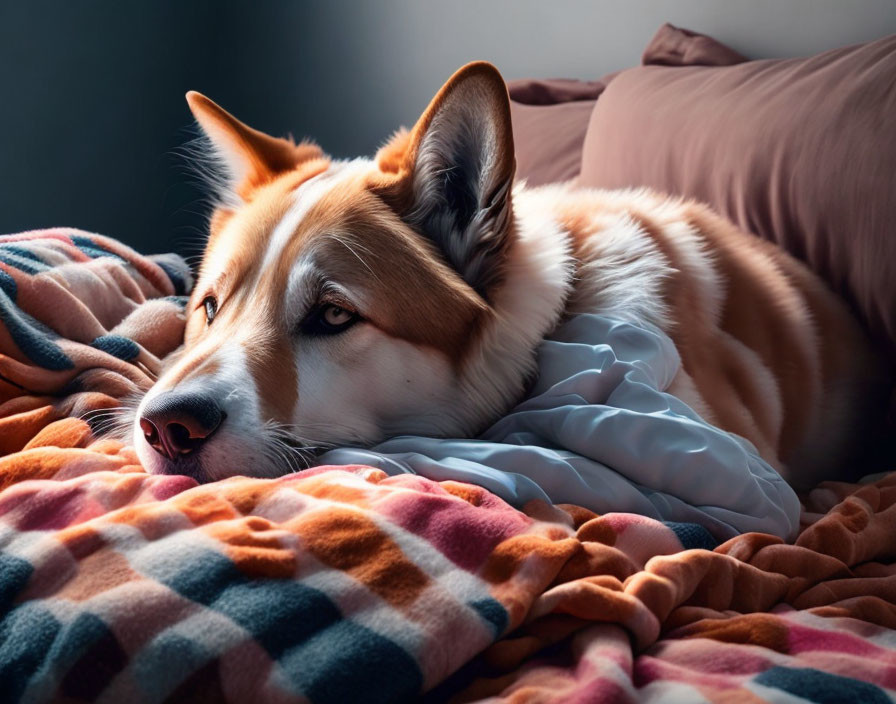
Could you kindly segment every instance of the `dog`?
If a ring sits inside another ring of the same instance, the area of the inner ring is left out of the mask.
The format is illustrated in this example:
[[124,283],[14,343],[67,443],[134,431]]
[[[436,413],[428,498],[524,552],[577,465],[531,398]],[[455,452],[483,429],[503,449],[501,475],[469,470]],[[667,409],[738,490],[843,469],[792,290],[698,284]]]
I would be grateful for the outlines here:
[[464,66],[446,82],[411,130],[399,130],[371,159],[333,160],[312,143],[275,138],[248,127],[198,92],[187,93],[187,102],[224,172],[195,289],[186,310],[185,343],[138,406],[132,428],[137,454],[150,472],[188,474],[204,482],[234,475],[273,476],[309,466],[320,449],[348,445],[367,446],[392,436],[473,437],[520,400],[534,371],[536,346],[563,320],[578,313],[598,313],[625,321],[658,326],[673,339],[683,363],[669,391],[711,423],[745,438],[792,484],[806,487],[834,474],[863,447],[882,409],[885,371],[868,338],[842,302],[804,266],[769,243],[745,233],[703,205],[643,190],[597,191],[564,184],[530,188],[516,182],[509,100],[503,78],[491,64],[479,62]]

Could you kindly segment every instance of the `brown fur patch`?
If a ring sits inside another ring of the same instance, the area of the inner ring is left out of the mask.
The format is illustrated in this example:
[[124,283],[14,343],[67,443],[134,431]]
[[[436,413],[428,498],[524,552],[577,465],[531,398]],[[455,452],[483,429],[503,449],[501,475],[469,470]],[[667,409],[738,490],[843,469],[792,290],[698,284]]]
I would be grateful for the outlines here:
[[405,161],[407,152],[410,146],[411,138],[411,133],[405,128],[400,128],[393,135],[378,151],[375,158],[378,167],[383,173],[396,174],[400,171]]
[[[797,439],[805,432],[809,413],[819,401],[822,380],[816,354],[819,350],[817,334],[800,291],[791,282],[775,260],[770,258],[758,238],[750,239],[729,223],[701,206],[690,206],[686,215],[710,245],[713,253],[713,264],[724,278],[726,285],[722,316],[717,327],[754,351],[776,378],[784,412],[780,436],[768,438],[786,463]],[[738,363],[735,355],[729,354],[722,358],[728,360],[723,370],[727,377],[728,386],[736,392],[748,408],[753,409],[757,424],[767,435],[773,431],[757,411],[763,407],[762,390],[755,387],[751,366]],[[703,385],[710,389],[716,380],[706,379]]]
[[[777,445],[777,428],[768,414],[763,412],[766,402],[749,360],[744,360],[730,347],[731,341],[722,333],[729,332],[724,325],[732,297],[751,297],[750,287],[726,286],[721,321],[716,320],[697,284],[700,274],[679,249],[680,245],[645,210],[632,212],[645,233],[654,241],[675,271],[663,283],[666,299],[671,308],[674,325],[669,331],[682,358],[682,366],[694,383],[701,396],[713,411],[715,421],[723,427],[751,439],[760,449],[767,448],[774,452]],[[715,267],[726,258],[724,252],[714,250],[711,263],[704,258],[702,263]],[[703,230],[697,225],[697,231],[703,236]],[[740,339],[750,348],[750,343]]]
[[298,374],[294,361],[292,344],[288,336],[276,335],[269,345],[258,345],[247,351],[250,372],[254,378],[263,417],[288,425],[292,420],[292,415],[298,399]]

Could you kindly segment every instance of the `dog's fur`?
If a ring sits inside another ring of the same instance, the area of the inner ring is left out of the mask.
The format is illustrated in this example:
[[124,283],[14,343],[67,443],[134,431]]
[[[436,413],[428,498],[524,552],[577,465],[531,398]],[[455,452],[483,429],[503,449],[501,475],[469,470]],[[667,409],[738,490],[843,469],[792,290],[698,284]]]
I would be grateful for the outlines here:
[[[865,336],[842,303],[803,266],[768,243],[743,233],[704,206],[644,191],[605,192],[558,185],[531,189],[514,182],[514,158],[508,98],[501,76],[490,64],[472,63],[448,80],[411,132],[399,131],[372,160],[330,160],[315,145],[273,138],[245,126],[202,95],[190,93],[187,101],[228,175],[211,221],[208,245],[189,307],[185,347],[140,405],[169,389],[202,392],[222,406],[227,418],[187,467],[201,479],[282,473],[306,462],[305,452],[341,444],[370,444],[396,434],[472,437],[519,400],[533,371],[536,345],[566,316],[587,311],[658,326],[671,336],[682,358],[682,369],[669,389],[709,421],[749,439],[768,462],[797,484],[806,485],[830,475],[863,444],[880,408],[883,371]],[[337,334],[309,334],[306,322],[328,305],[359,314],[359,321]],[[142,461],[152,472],[186,471],[152,450],[135,424],[135,442]],[[204,303],[212,297],[218,312],[209,324]]]

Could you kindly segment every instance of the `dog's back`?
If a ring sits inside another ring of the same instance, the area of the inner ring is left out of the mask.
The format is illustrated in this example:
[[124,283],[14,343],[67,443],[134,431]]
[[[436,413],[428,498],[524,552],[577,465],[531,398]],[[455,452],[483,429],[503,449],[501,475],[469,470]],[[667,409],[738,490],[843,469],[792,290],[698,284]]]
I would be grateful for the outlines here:
[[708,420],[753,442],[764,457],[797,486],[808,486],[841,473],[846,462],[860,456],[883,413],[889,377],[864,332],[843,304],[813,272],[772,244],[745,233],[704,206],[644,191],[605,192],[553,186],[525,192],[516,198],[527,208],[550,208],[569,233],[578,265],[577,282],[567,313],[598,311],[618,316],[645,319],[662,327],[673,339],[682,358],[682,369],[669,391],[699,411]]

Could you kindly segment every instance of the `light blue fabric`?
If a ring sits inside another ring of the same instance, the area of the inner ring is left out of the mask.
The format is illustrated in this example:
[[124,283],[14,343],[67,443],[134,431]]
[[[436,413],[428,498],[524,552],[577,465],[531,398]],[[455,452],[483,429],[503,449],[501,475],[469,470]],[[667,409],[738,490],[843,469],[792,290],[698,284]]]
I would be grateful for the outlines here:
[[368,464],[392,474],[412,472],[434,480],[458,480],[481,485],[517,507],[532,499],[581,505],[599,513],[632,512],[667,521],[698,523],[722,540],[743,532],[758,531],[792,539],[798,527],[799,503],[794,492],[745,439],[712,426],[674,396],[665,393],[681,363],[672,341],[655,326],[638,326],[596,315],[578,315],[559,327],[538,349],[538,376],[529,396],[476,440],[401,436],[367,449],[346,448],[329,451],[319,458],[321,464]]

